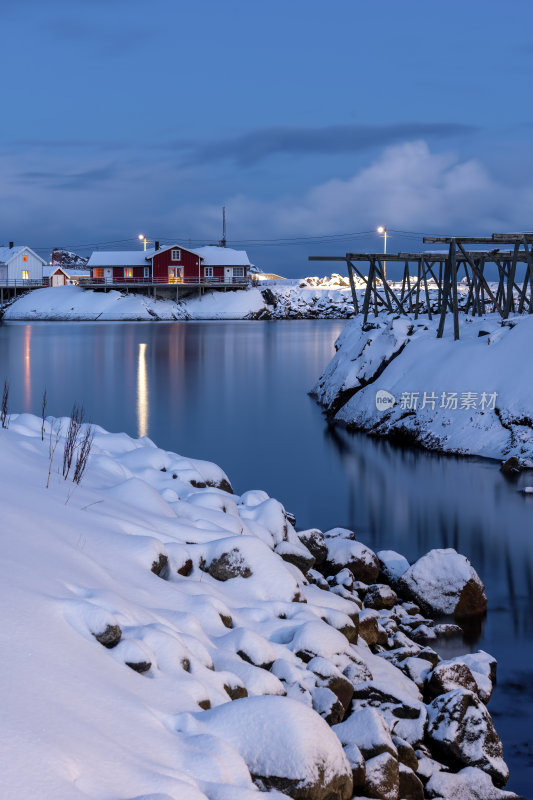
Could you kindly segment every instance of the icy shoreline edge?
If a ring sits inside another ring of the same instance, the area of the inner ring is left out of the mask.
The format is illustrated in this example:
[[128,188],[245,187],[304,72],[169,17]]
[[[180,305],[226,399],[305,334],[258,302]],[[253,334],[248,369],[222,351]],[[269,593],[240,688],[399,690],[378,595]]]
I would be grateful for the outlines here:
[[[496,662],[483,651],[442,662],[434,648],[440,637],[461,635],[453,619],[480,615],[487,605],[482,584],[468,560],[451,550],[433,551],[411,565],[391,550],[375,554],[346,529],[296,531],[293,518],[280,503],[257,489],[235,496],[225,473],[215,465],[158,449],[150,440],[109,433],[97,426],[85,476],[78,487],[64,476],[63,452],[70,421],[11,415],[8,429],[0,429],[0,481],[4,519],[1,600],[11,611],[4,624],[10,644],[12,680],[4,685],[5,726],[11,732],[5,762],[15,766],[11,795],[28,795],[45,781],[54,797],[136,797],[253,800],[258,791],[305,800],[455,796],[503,800],[516,796],[502,789],[508,774],[500,741],[485,706],[495,681]],[[33,733],[46,724],[48,750],[58,755],[42,760],[42,740]],[[76,779],[63,766],[74,762]],[[110,758],[114,764],[112,772],[103,768]]]

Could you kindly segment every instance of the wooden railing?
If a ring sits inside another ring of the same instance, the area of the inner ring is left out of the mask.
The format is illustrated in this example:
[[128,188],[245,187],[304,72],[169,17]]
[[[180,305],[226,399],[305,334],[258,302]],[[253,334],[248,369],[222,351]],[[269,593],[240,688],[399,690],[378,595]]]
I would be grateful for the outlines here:
[[48,287],[50,285],[49,278],[44,277],[39,279],[7,278],[0,278],[0,288],[19,288],[23,289]]
[[202,276],[177,278],[179,277],[170,277],[166,278],[160,277],[153,278],[135,277],[101,277],[79,278],[79,286],[97,285],[108,286],[127,286],[180,285],[206,286],[235,285],[245,286],[250,283],[250,277],[210,277]]

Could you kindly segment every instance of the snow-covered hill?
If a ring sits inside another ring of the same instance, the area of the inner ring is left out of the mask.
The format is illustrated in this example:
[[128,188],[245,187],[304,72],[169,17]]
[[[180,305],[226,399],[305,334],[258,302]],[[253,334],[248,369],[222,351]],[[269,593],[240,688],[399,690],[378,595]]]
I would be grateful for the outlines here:
[[312,391],[328,411],[332,419],[353,428],[371,431],[373,435],[394,437],[434,450],[504,459],[515,457],[525,465],[533,466],[533,403],[531,375],[527,365],[533,337],[533,317],[526,315],[512,317],[502,323],[495,313],[482,318],[460,317],[460,341],[453,341],[452,320],[448,320],[444,338],[436,339],[437,320],[417,320],[407,317],[382,316],[365,327],[359,317],[348,324],[336,343],[337,352]]
[[455,625],[434,623],[431,614],[446,612],[461,616],[482,611],[486,603],[482,585],[468,561],[451,550],[434,552],[411,567],[396,553],[373,554],[347,530],[297,532],[282,504],[256,489],[236,496],[220,467],[159,449],[150,441],[97,429],[82,484],[74,483],[63,461],[70,420],[42,420],[27,414],[11,416],[8,429],[0,428],[0,503],[1,515],[0,588],[3,677],[0,686],[2,716],[0,758],[3,798],[53,800],[252,800],[264,791],[272,798],[291,797],[297,800],[347,800],[351,798],[460,797],[469,800],[504,800],[515,796],[498,788],[508,779],[501,745],[485,707],[495,679],[495,661],[484,652],[443,662],[432,647],[440,636],[458,633]]

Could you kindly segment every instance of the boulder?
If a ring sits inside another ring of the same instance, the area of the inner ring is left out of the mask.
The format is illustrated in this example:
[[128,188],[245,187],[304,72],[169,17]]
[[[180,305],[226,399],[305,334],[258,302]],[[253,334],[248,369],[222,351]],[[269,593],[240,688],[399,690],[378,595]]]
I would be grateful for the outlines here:
[[368,645],[375,645],[378,641],[379,637],[378,622],[378,615],[375,613],[364,611],[359,616],[359,624],[358,635],[365,640]]
[[354,688],[354,697],[352,703],[353,713],[360,709],[370,707],[379,710],[389,727],[396,734],[413,745],[423,741],[427,722],[427,711],[425,705],[412,694],[405,684],[405,678],[401,676],[404,683],[392,681],[382,682],[375,680],[357,684]]
[[425,690],[429,698],[433,698],[446,693],[455,689],[462,688],[478,694],[478,687],[473,675],[468,666],[464,663],[452,661],[440,662],[428,675],[425,684]]
[[425,787],[427,798],[454,798],[454,800],[521,800],[515,793],[496,788],[493,784],[489,776],[477,768],[467,767],[454,774],[448,772],[434,771]]
[[385,584],[372,584],[368,589],[364,597],[364,605],[368,608],[372,608],[377,610],[390,609],[394,606],[397,600],[397,595],[391,587]]
[[409,567],[409,563],[403,555],[391,550],[384,550],[377,553],[381,568],[381,575],[386,582],[394,588],[397,584],[399,578],[406,572]]
[[510,475],[515,475],[521,472],[523,468],[520,462],[515,456],[509,458],[500,465],[500,470],[503,474]]
[[[332,730],[318,714],[303,703],[287,697],[258,696],[245,698],[226,703],[195,715],[195,731],[218,737],[235,750],[245,762],[254,780],[265,789],[283,791],[295,800],[350,800],[353,793],[352,769],[340,742]],[[191,714],[184,714],[181,725],[190,725]]]
[[282,541],[276,546],[275,551],[283,560],[296,566],[301,572],[305,574],[314,566],[315,558],[304,544]]
[[487,603],[484,586],[476,572],[466,557],[449,548],[432,550],[413,564],[399,579],[400,590],[418,604],[424,613],[432,615],[453,615],[458,619],[477,615],[486,611]]
[[168,575],[168,557],[165,553],[160,553],[157,559],[153,561],[151,567],[151,571],[158,576],[164,579],[166,579]]
[[410,768],[401,763],[399,765],[399,797],[403,800],[424,800],[424,788],[422,782]]
[[347,720],[333,727],[334,731],[343,745],[356,744],[366,760],[367,760],[383,753],[388,753],[396,758],[397,750],[392,739],[389,727],[377,709],[369,707],[356,711],[350,715]]
[[414,750],[408,742],[397,736],[393,736],[392,739],[393,743],[396,748],[399,762],[410,768],[415,773],[418,769],[418,759]]
[[325,560],[327,556],[327,549],[324,540],[323,533],[318,529],[308,529],[310,530],[301,531],[297,533],[298,536],[303,545],[308,549],[315,559],[315,562],[317,566],[321,565]]
[[456,689],[440,696],[427,706],[428,716],[427,736],[431,750],[437,758],[454,767],[471,766],[477,767],[490,775],[497,786],[502,787],[507,781],[509,772],[504,760],[502,744],[496,732],[489,713],[483,704],[473,692],[462,689]]
[[393,756],[388,753],[384,753],[366,761],[366,772],[364,789],[366,797],[373,798],[378,798],[381,800],[398,800],[399,796],[399,766],[397,761]]
[[352,769],[353,789],[358,794],[364,787],[366,774],[365,761],[358,747],[354,744],[348,744],[343,749]]
[[224,553],[219,557],[212,560],[209,564],[201,563],[200,568],[208,573],[217,580],[224,581],[237,577],[247,578],[251,576],[252,572],[245,559],[237,548],[233,548],[230,552]]
[[341,536],[330,537],[326,535],[325,539],[328,555],[323,567],[326,574],[335,574],[345,567],[351,571],[356,580],[369,584],[375,583],[378,577],[380,569],[380,563],[374,552],[361,543]]
[[102,633],[93,633],[93,635],[99,643],[109,649],[114,648],[120,641],[122,634],[121,627],[117,624],[112,625],[108,624]]

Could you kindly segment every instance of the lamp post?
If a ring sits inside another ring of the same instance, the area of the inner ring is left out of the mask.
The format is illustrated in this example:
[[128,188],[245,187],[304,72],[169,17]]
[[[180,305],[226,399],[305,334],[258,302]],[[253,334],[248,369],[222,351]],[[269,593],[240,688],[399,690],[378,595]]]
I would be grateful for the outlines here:
[[[383,235],[384,239],[384,256],[387,252],[387,238],[388,234],[387,230],[387,226],[380,225],[377,229],[378,234]],[[383,269],[383,275],[386,280],[386,269],[387,265],[385,260],[384,262]]]
[[145,235],[141,234],[138,235],[139,240],[143,241],[144,247],[144,251],[146,251],[147,247],[147,238]]

